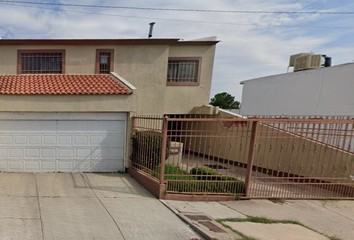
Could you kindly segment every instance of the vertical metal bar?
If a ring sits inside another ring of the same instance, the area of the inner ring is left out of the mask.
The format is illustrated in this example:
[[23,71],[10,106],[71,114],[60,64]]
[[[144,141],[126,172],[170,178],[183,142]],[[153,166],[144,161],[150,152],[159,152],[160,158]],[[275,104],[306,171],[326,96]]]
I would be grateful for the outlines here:
[[256,145],[256,137],[258,126],[258,121],[254,121],[252,124],[252,129],[250,141],[248,158],[247,167],[246,177],[245,182],[245,195],[248,199],[249,196],[250,190],[250,183],[252,171],[252,169],[254,158],[254,153]]
[[[133,143],[134,139],[133,139],[135,135],[136,131],[135,133],[136,121],[136,116],[133,116],[132,119],[132,132],[131,147],[131,156],[133,155],[134,149],[133,150],[134,145]],[[129,167],[131,168],[133,165],[132,161],[130,161]]]
[[163,121],[163,130],[162,137],[163,135],[162,144],[161,160],[160,177],[160,184],[163,184],[164,180],[165,162],[166,151],[167,137],[167,131],[168,121],[168,117],[166,116]]

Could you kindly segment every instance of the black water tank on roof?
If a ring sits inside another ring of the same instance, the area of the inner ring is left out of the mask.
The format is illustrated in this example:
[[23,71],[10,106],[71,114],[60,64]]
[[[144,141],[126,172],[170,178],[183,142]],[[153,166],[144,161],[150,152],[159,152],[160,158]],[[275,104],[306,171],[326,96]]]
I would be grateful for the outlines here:
[[326,59],[325,60],[324,67],[330,67],[331,65],[331,57],[329,57],[325,55],[322,56]]

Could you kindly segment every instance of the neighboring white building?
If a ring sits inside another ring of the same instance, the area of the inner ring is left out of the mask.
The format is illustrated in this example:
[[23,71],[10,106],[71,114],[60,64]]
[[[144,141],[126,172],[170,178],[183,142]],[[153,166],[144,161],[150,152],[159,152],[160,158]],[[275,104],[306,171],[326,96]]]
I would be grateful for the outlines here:
[[276,75],[253,79],[240,82],[243,86],[243,90],[240,113],[245,116],[264,115],[354,115],[354,63],[349,63],[330,67]]

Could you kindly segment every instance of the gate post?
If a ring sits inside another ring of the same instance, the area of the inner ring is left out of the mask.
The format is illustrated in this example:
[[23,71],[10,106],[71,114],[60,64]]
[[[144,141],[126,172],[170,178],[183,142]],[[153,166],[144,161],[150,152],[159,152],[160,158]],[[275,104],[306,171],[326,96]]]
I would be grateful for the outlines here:
[[[131,125],[132,129],[131,129],[132,131],[131,132],[132,136],[131,134],[130,149],[131,147],[130,152],[131,156],[132,156],[134,151],[133,140],[134,142],[133,138],[135,137],[136,133],[136,118],[135,114],[132,118],[132,127]],[[129,163],[129,168],[132,168],[132,160],[130,160]]]
[[253,163],[254,159],[254,155],[256,144],[256,138],[258,127],[258,120],[254,120],[252,123],[252,128],[250,140],[249,151],[247,164],[247,168],[245,182],[245,197],[248,198],[249,198],[250,188],[250,183],[252,172]]
[[162,138],[163,136],[162,143],[161,155],[160,174],[160,184],[164,184],[164,176],[166,152],[167,138],[168,122],[168,118],[166,115],[163,120],[163,127]]

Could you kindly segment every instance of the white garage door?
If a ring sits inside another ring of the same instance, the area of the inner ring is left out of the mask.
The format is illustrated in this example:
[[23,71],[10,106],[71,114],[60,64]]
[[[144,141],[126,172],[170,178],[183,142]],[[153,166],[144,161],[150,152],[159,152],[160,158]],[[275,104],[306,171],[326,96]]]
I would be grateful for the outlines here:
[[126,122],[126,114],[122,113],[0,113],[0,171],[13,172],[88,172],[93,171],[97,172],[120,171],[124,170],[125,144]]

